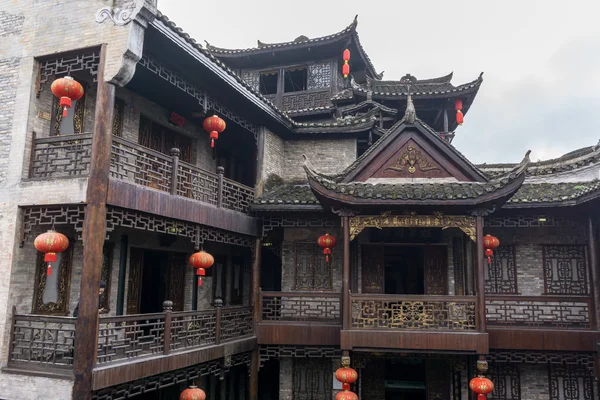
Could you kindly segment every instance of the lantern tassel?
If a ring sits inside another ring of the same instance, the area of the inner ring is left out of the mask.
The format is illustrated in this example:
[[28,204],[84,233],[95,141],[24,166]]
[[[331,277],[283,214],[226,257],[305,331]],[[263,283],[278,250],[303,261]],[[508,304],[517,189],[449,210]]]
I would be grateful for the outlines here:
[[63,109],[62,117],[64,118],[67,117],[67,113],[68,113],[66,105]]
[[487,258],[488,264],[489,265],[491,265],[491,257],[489,257]]
[[52,274],[52,265],[49,263],[48,262],[47,269],[47,276],[51,276]]
[[212,159],[215,160],[216,156],[216,147],[213,146],[212,149]]
[[198,279],[198,287],[201,287],[203,283],[202,279],[200,276]]
[[211,148],[214,148],[215,146],[214,139],[211,139]]
[[328,264],[329,260],[329,255],[326,255],[326,261]]
[[485,400],[487,399],[487,395],[483,394],[478,394],[478,400]]

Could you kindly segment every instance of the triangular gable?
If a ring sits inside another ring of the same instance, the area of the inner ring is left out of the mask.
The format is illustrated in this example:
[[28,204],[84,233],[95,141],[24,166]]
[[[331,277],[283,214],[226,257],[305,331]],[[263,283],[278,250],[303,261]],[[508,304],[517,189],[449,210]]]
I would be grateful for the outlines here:
[[373,145],[368,151],[349,167],[341,180],[343,182],[365,182],[370,179],[419,178],[453,178],[459,181],[470,181],[483,182],[488,181],[483,174],[450,145],[442,139],[425,124],[418,119],[414,124],[402,123],[398,124]]

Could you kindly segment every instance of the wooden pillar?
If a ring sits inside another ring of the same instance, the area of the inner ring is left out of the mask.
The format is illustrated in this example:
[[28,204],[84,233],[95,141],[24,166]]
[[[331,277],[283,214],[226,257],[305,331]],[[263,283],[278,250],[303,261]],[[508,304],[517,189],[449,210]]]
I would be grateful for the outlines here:
[[104,70],[106,59],[106,45],[102,44],[98,72],[98,79],[90,169],[86,197],[87,202],[83,228],[83,263],[80,288],[79,314],[76,323],[74,363],[74,381],[72,398],[80,400],[92,399],[92,373],[97,357],[98,325],[98,295],[101,276],[103,247],[105,239],[106,207],[108,184],[110,169],[110,160],[115,93],[115,86],[104,81]]
[[477,281],[477,294],[478,312],[479,326],[478,328],[479,332],[486,332],[485,305],[485,296],[484,273],[484,260],[483,237],[483,216],[476,216],[476,235],[477,245],[476,251],[477,257],[476,261],[477,271],[476,275]]
[[598,246],[593,219],[590,215],[588,218],[588,239],[589,267],[591,284],[590,287],[590,293],[593,299],[592,306],[590,310],[590,325],[594,330],[599,330],[598,320],[597,318],[596,311],[600,305],[600,289],[598,286],[599,282],[598,271]]
[[127,261],[128,253],[128,236],[125,234],[121,235],[120,248],[119,271],[118,279],[117,302],[117,308],[116,315],[124,315],[125,294],[126,272]]
[[350,286],[350,225],[349,216],[345,215],[342,218],[343,240],[343,259],[342,290],[343,312],[343,330],[349,329],[350,321],[350,309],[351,311],[349,294]]
[[465,278],[466,282],[465,287],[465,291],[466,295],[470,296],[474,295],[473,284],[473,272],[475,268],[473,260],[474,256],[473,246],[474,242],[469,238],[465,241]]
[[[256,237],[254,249],[254,257],[252,269],[251,305],[253,308],[254,332],[257,333],[256,327],[261,315],[260,298],[260,273],[262,245],[261,239],[257,238]],[[258,348],[255,348],[252,353],[250,369],[249,392],[249,400],[258,400],[258,384],[259,362],[259,357]]]
[[449,126],[448,119],[448,113],[447,108],[444,108],[443,113],[443,124],[444,133],[448,133]]

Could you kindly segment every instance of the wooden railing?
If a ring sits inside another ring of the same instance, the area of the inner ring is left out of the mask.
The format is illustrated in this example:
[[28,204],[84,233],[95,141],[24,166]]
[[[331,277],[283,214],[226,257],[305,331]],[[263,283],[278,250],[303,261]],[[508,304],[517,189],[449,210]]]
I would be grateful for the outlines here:
[[[172,312],[167,304],[163,313],[105,317],[100,317],[99,328],[97,364],[103,365],[159,354],[167,355],[173,353],[219,344],[253,335],[252,309],[248,307],[231,307],[202,311]],[[27,364],[33,366],[49,366],[69,369],[73,367],[74,345],[76,339],[75,326],[76,318],[33,315],[16,315],[13,309],[13,319],[11,331],[9,363]]]
[[[111,177],[200,201],[219,207],[247,213],[254,198],[254,189],[224,177],[224,169],[218,166],[216,174],[179,160],[179,150],[173,148],[169,156],[118,137],[113,137],[110,171]],[[77,134],[38,139],[34,137],[29,172],[29,179],[46,179],[85,176],[89,174],[92,134]]]
[[261,315],[261,321],[268,322],[317,322],[323,324],[341,324],[341,293],[299,292],[262,292],[260,297]]
[[542,328],[555,329],[590,329],[592,325],[592,299],[588,297],[571,296],[567,297],[551,296],[518,296],[496,295],[486,295],[486,320],[489,327],[499,326],[506,327]]
[[409,295],[374,295],[350,294],[351,306],[351,329],[396,329],[419,330],[464,331],[475,331],[477,327],[477,299],[473,296],[431,296]]

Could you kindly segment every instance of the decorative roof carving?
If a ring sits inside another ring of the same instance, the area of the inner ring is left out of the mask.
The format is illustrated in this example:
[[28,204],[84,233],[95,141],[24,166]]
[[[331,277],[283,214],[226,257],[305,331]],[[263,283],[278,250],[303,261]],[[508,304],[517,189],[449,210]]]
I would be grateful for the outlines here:
[[404,118],[405,122],[413,125],[416,119],[416,112],[409,90],[409,94],[407,100],[407,106],[405,112]]

